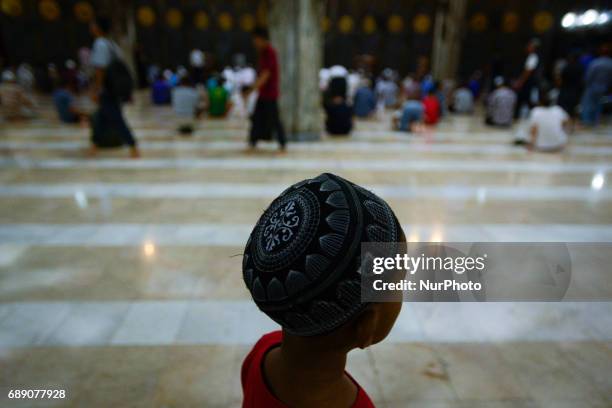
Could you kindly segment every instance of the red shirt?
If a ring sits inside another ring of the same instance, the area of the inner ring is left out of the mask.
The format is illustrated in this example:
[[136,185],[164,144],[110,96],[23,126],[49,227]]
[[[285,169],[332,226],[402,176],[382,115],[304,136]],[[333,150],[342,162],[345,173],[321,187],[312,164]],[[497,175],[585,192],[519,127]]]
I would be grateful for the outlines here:
[[276,52],[272,46],[268,45],[260,52],[258,62],[259,62],[258,73],[268,70],[270,74],[268,80],[263,84],[259,90],[259,97],[263,100],[269,100],[273,101],[279,99],[279,77],[280,77],[278,61]]
[[440,114],[440,105],[438,99],[432,95],[428,95],[423,99],[424,111],[424,122],[427,124],[434,124],[438,122]]
[[[243,408],[290,408],[277,399],[268,388],[263,376],[263,360],[266,354],[269,350],[282,343],[282,331],[276,331],[264,335],[255,345],[243,362],[241,373],[241,379],[243,391]],[[349,378],[354,382],[358,389],[358,393],[353,408],[376,408],[363,389],[362,389],[349,374]]]

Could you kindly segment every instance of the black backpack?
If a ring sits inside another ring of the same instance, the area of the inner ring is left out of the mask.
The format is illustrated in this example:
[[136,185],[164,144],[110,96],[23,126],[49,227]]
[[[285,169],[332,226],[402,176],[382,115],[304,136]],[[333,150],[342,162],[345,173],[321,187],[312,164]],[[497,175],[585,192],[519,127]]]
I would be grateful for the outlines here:
[[116,50],[117,45],[111,42],[112,56],[111,63],[107,66],[104,79],[104,85],[105,91],[113,97],[118,99],[123,102],[129,101],[131,99],[134,86],[134,81],[128,67],[125,62],[121,59]]

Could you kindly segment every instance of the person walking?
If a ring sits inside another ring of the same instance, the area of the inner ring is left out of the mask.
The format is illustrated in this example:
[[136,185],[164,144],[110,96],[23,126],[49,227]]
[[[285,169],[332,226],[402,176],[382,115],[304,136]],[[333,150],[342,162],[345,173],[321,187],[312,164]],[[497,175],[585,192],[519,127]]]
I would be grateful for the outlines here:
[[562,107],[569,116],[570,118],[574,118],[576,113],[576,108],[579,102],[582,89],[582,81],[584,74],[583,68],[578,59],[578,54],[573,53],[569,55],[567,64],[562,69],[560,73],[560,86],[558,100],[557,99],[558,105]]
[[[135,139],[123,116],[121,104],[124,100],[129,98],[133,84],[125,63],[121,59],[119,47],[109,39],[110,27],[110,19],[103,17],[98,17],[90,26],[91,32],[95,39],[90,57],[90,63],[95,70],[92,91],[92,99],[98,103],[98,109],[94,114],[92,122],[93,133],[92,142],[89,152],[90,157],[96,155],[98,147],[114,147],[121,144],[129,146],[131,158],[137,158],[141,156]],[[119,137],[118,141],[112,140],[114,135]]]
[[280,116],[278,105],[278,100],[280,96],[279,82],[280,80],[280,69],[276,50],[272,46],[269,40],[269,34],[267,29],[258,27],[253,31],[253,42],[258,54],[258,68],[257,77],[253,89],[258,91],[258,97],[251,121],[248,152],[253,152],[259,139],[271,139],[271,134],[275,133],[280,146],[280,153],[286,152],[286,137],[283,125]]
[[534,89],[537,89],[538,83],[538,78],[540,62],[539,61],[538,50],[540,46],[540,39],[535,38],[530,40],[526,47],[527,56],[524,65],[523,71],[516,82],[515,87],[517,94],[517,102],[514,115],[515,119],[519,118],[521,111],[526,104],[530,110],[533,105],[532,98],[532,93]]
[[597,124],[601,113],[603,97],[612,84],[612,59],[610,56],[611,51],[610,46],[606,44],[601,46],[600,51],[600,56],[590,63],[585,76],[585,87],[581,102],[581,114],[583,123],[588,126],[593,126]]

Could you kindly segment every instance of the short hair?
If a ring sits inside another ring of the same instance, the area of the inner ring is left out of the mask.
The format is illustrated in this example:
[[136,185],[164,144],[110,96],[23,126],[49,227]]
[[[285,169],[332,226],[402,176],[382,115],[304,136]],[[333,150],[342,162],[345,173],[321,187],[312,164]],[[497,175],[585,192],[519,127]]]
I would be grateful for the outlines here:
[[258,26],[253,31],[253,37],[258,38],[262,38],[266,40],[269,40],[269,32],[267,28],[266,27]]
[[242,268],[244,281],[258,307],[291,334],[299,336],[315,336],[331,332],[348,322],[364,310],[368,303],[361,302],[361,242],[396,242],[405,240],[401,227],[394,213],[386,202],[368,190],[336,175],[326,173],[314,178],[301,181],[288,188],[270,204],[252,230],[244,251]]
[[103,33],[107,34],[110,32],[111,26],[111,19],[107,17],[103,16],[96,17],[95,22],[95,23]]

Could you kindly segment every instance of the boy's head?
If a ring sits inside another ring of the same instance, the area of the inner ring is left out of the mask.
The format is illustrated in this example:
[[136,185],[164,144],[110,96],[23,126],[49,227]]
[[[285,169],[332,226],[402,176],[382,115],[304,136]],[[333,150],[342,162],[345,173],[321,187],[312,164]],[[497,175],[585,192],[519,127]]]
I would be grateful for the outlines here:
[[315,178],[304,180],[288,188],[268,207],[255,226],[246,245],[243,261],[243,278],[255,302],[261,310],[282,326],[287,333],[297,336],[314,336],[333,333],[352,324],[359,326],[356,330],[364,331],[370,345],[381,340],[389,333],[402,304],[361,303],[360,251],[362,242],[396,242],[405,240],[400,224],[393,212],[386,202],[367,190],[333,174],[325,173]]

